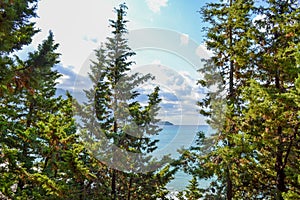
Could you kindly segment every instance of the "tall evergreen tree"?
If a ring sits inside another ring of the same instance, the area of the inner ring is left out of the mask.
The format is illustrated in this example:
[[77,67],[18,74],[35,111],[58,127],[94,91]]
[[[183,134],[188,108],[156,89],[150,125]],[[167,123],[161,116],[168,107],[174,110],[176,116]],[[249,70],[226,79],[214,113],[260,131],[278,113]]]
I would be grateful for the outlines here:
[[[182,158],[183,166],[190,172],[200,178],[212,178],[210,190],[206,192],[208,199],[213,192],[216,198],[237,199],[271,199],[296,198],[299,192],[299,163],[298,138],[299,126],[299,111],[296,80],[299,73],[299,66],[297,62],[297,48],[299,44],[299,6],[296,1],[275,1],[271,0],[255,5],[249,1],[227,1],[220,4],[210,4],[210,9],[204,8],[204,17],[208,18],[213,26],[208,32],[208,48],[213,49],[214,55],[205,67],[207,80],[199,83],[209,85],[209,81],[213,76],[211,69],[221,67],[221,76],[225,78],[223,87],[227,90],[226,102],[227,107],[223,126],[214,126],[218,115],[213,115],[219,111],[214,106],[218,94],[210,93],[208,98],[204,102],[200,102],[200,106],[208,106],[209,109],[201,112],[211,117],[210,124],[217,130],[217,136],[214,145],[209,148],[205,145],[207,141],[200,137],[197,146],[183,153]],[[219,30],[220,27],[232,27],[229,32]],[[220,23],[227,19],[231,23],[227,25]],[[229,52],[229,56],[222,56]],[[224,185],[226,189],[226,196],[224,189]],[[226,13],[227,9],[232,10]]]
[[5,0],[0,2],[0,95],[0,198],[23,199],[84,199],[86,185],[82,184],[94,178],[86,168],[88,155],[77,137],[75,123],[73,118],[72,99],[69,94],[67,100],[55,96],[57,80],[61,75],[52,68],[58,63],[59,54],[55,52],[58,46],[54,42],[52,32],[35,53],[30,53],[27,60],[23,61],[13,54],[24,46],[30,44],[32,37],[37,31],[29,18],[36,17],[37,0],[18,1]]
[[[211,152],[206,150],[206,156],[197,151],[205,151],[203,138],[199,138],[200,144],[204,148],[198,148],[196,152],[192,147],[191,152],[197,158],[199,166],[198,174],[193,172],[195,170],[187,170],[202,178],[206,178],[210,177],[216,179],[211,185],[211,190],[216,191],[217,196],[221,194],[223,198],[232,199],[236,192],[236,188],[234,179],[238,177],[238,169],[235,158],[240,156],[240,153],[234,151],[237,144],[233,141],[233,137],[238,134],[237,123],[234,119],[239,116],[242,105],[239,95],[241,86],[245,85],[247,80],[253,72],[251,64],[251,54],[249,50],[252,44],[250,31],[252,26],[252,21],[251,16],[253,12],[254,1],[231,0],[227,1],[221,1],[217,3],[210,3],[201,9],[200,13],[202,14],[204,22],[207,22],[211,25],[205,30],[207,31],[206,42],[207,48],[213,52],[213,56],[207,60],[205,65],[200,71],[205,74],[204,79],[198,82],[203,86],[208,87],[217,86],[217,90],[208,93],[207,98],[199,102],[201,109],[201,114],[209,117],[209,124],[217,131],[212,141],[214,143],[207,145],[214,145],[210,148]],[[187,159],[187,151],[183,155],[183,160]],[[199,174],[199,170],[204,171]],[[203,164],[204,161],[208,163]]]
[[9,102],[12,97],[13,89],[10,84],[16,83],[19,86],[28,86],[28,78],[24,76],[19,76],[23,74],[23,67],[21,66],[15,65],[15,59],[10,56],[12,52],[16,51],[21,49],[23,45],[27,45],[31,42],[31,38],[37,31],[34,27],[34,23],[28,21],[29,19],[36,16],[35,11],[37,0],[31,0],[29,1],[0,1],[0,24],[1,22],[0,30],[0,99],[1,103],[0,110],[0,153],[1,175],[0,179],[1,185],[1,192],[6,193],[13,184],[16,177],[13,173],[3,174],[3,166],[7,166],[9,164],[7,158],[13,158],[15,153],[12,149],[8,152],[4,153],[6,146],[6,142],[14,142],[12,141],[6,141],[5,138],[6,137],[5,132],[9,129],[14,129],[13,122],[7,120],[7,116],[15,117],[19,114],[13,110],[6,107],[6,102]]
[[184,191],[179,192],[177,196],[180,199],[178,200],[183,200],[187,199],[192,200],[197,200],[203,197],[203,190],[199,189],[199,184],[197,178],[194,176],[192,180],[191,180],[189,185],[188,185],[186,190]]
[[[22,73],[16,79],[23,79],[10,83],[8,88],[12,90],[1,99],[2,110],[1,114],[2,120],[6,122],[1,128],[1,174],[2,174],[0,183],[1,193],[7,197],[18,199],[51,199],[56,198],[67,199],[79,198],[82,191],[78,191],[77,182],[81,179],[86,179],[91,177],[81,157],[85,147],[77,141],[79,141],[73,116],[72,101],[70,96],[65,100],[60,97],[55,97],[57,78],[61,76],[58,72],[53,70],[54,65],[58,63],[58,56],[60,55],[55,52],[58,46],[54,42],[52,33],[50,32],[49,37],[39,46],[37,51],[30,53],[27,61],[22,61],[18,59],[15,65],[22,69]],[[29,80],[23,85],[25,78]]]
[[[296,80],[299,74],[299,67],[296,60],[297,48],[299,44],[299,22],[300,10],[298,1],[271,1],[266,1],[266,6],[261,6],[258,11],[262,17],[255,22],[259,30],[255,33],[256,43],[253,51],[256,55],[255,64],[257,68],[257,72],[250,82],[250,86],[244,88],[244,100],[247,104],[242,120],[246,122],[241,125],[241,129],[247,138],[246,143],[251,142],[255,152],[252,156],[255,156],[256,163],[251,164],[254,179],[258,184],[258,195],[268,198],[283,199],[283,194],[287,192],[295,192],[299,191],[298,177],[294,174],[299,174],[299,138],[298,134],[299,130],[299,108],[295,94]],[[255,173],[259,169],[260,174]]]
[[[15,51],[19,50],[25,45],[31,44],[32,37],[37,31],[34,26],[34,23],[29,21],[29,19],[36,16],[35,12],[36,8],[37,0],[15,1],[11,1],[5,0],[0,2],[0,21],[1,25],[0,30],[0,66],[1,64],[0,73],[0,97],[2,97],[7,90],[7,85],[14,81],[22,82],[20,80],[16,80],[13,78],[17,76],[23,71],[20,69],[16,69],[17,66],[13,65],[14,61],[9,55]],[[21,80],[25,82],[27,80]]]
[[[109,184],[109,189],[105,190],[103,195],[109,195],[106,193],[110,190],[109,199],[155,199],[159,197],[164,197],[167,192],[165,188],[166,183],[170,180],[172,173],[168,167],[162,169],[163,162],[154,160],[149,154],[156,149],[157,140],[152,140],[151,136],[158,134],[160,130],[157,124],[159,120],[155,118],[159,109],[158,105],[161,100],[158,95],[159,89],[155,88],[153,93],[149,94],[147,105],[143,106],[136,100],[139,95],[138,87],[153,77],[148,74],[144,75],[137,73],[129,73],[134,62],[129,58],[136,54],[128,46],[126,36],[127,32],[126,25],[127,20],[125,19],[127,6],[122,4],[115,11],[117,16],[117,20],[110,20],[110,25],[112,29],[112,36],[107,38],[107,42],[96,51],[97,60],[92,62],[90,77],[93,83],[93,88],[85,92],[89,102],[84,104],[80,113],[83,125],[84,132],[83,137],[87,142],[88,146],[98,160],[103,163],[98,166],[105,168],[99,172],[105,176],[100,178],[105,185]],[[108,175],[110,183],[105,180]],[[102,166],[106,163],[106,167]]]

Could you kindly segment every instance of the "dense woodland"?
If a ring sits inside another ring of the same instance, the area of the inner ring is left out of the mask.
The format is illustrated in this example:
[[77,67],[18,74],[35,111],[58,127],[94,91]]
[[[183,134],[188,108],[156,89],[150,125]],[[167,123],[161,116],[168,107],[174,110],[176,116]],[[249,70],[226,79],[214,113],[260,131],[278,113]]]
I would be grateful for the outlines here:
[[[85,91],[87,102],[80,104],[68,92],[65,97],[56,95],[58,77],[63,76],[53,68],[59,63],[58,45],[54,40],[55,33],[49,32],[49,36],[41,43],[36,51],[29,53],[26,60],[20,59],[16,53],[32,42],[32,38],[39,30],[30,19],[36,18],[37,0],[1,0],[0,5],[0,168],[0,199],[127,199],[172,199],[166,186],[172,179],[177,170],[183,170],[193,177],[186,189],[177,193],[177,198],[193,200],[200,199],[300,199],[300,137],[299,133],[300,111],[300,10],[298,0],[230,0],[207,4],[199,10],[199,21],[207,22],[205,43],[212,55],[200,70],[206,76],[197,83],[208,88],[217,86],[217,90],[207,93],[206,99],[199,99],[199,114],[207,116],[209,125],[216,131],[212,137],[206,138],[203,133],[198,132],[196,144],[188,149],[180,149],[181,156],[177,161],[165,156],[160,161],[149,156],[157,147],[157,140],[152,140],[150,136],[160,134],[158,114],[160,99],[158,86],[147,97],[147,105],[142,104],[136,100],[139,95],[138,86],[154,78],[149,74],[145,75],[129,73],[134,61],[134,53],[127,44],[126,14],[127,10],[126,4],[121,4],[115,11],[115,18],[108,22],[112,31],[105,43],[95,50],[96,60],[91,61],[89,77],[93,84],[90,89]],[[212,180],[208,188],[200,188],[199,184],[202,179]],[[82,121],[78,125],[75,116]]]

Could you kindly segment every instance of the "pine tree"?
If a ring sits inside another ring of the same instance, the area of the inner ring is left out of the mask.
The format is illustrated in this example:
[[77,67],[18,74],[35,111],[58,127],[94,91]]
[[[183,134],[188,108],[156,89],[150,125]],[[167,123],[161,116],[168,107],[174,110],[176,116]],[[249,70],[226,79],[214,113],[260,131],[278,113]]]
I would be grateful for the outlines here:
[[0,72],[0,171],[0,198],[23,199],[83,199],[86,185],[78,183],[85,183],[94,178],[85,166],[87,154],[76,133],[76,126],[73,116],[72,99],[69,93],[67,100],[60,97],[55,97],[57,80],[61,75],[52,68],[59,62],[56,50],[58,45],[54,43],[53,35],[50,31],[49,37],[39,46],[37,51],[28,54],[28,59],[24,61],[12,54],[21,49],[23,45],[29,45],[33,36],[37,32],[33,22],[28,21],[32,17],[36,17],[36,0],[18,1],[0,1],[0,63],[1,67]]
[[180,199],[178,200],[186,200],[184,199],[193,200],[197,200],[203,197],[203,196],[200,189],[199,190],[199,185],[196,177],[192,177],[194,178],[191,180],[189,185],[188,185],[186,190],[182,192],[178,192],[180,193],[176,196]]
[[[204,9],[204,13],[214,26],[208,31],[208,47],[214,50],[214,55],[205,68],[207,72],[206,76],[209,81],[214,75],[213,70],[227,63],[229,67],[220,70],[225,85],[220,85],[227,89],[225,117],[223,126],[214,126],[218,118],[219,108],[214,107],[215,101],[219,99],[218,93],[210,93],[208,98],[204,102],[200,102],[200,106],[209,106],[201,112],[211,118],[210,123],[217,131],[217,139],[212,147],[207,147],[205,139],[189,150],[183,153],[181,162],[187,171],[200,178],[213,178],[209,190],[213,191],[215,198],[238,199],[272,199],[295,198],[299,193],[299,182],[298,178],[299,172],[299,139],[298,135],[299,129],[299,111],[296,80],[299,73],[298,55],[299,39],[299,6],[296,1],[273,1],[269,0],[257,5],[241,1],[231,1],[221,4],[210,4],[215,9]],[[209,32],[226,26],[219,26],[224,19],[231,19],[227,25],[231,28],[228,35],[225,31]],[[241,26],[243,19],[238,19],[235,13],[245,18],[248,26]],[[226,14],[225,10],[240,6],[239,10],[235,9]],[[207,81],[200,81],[200,83],[209,86],[211,82]],[[245,16],[239,12],[249,13]],[[229,53],[227,57],[222,55]],[[226,196],[224,189],[224,185],[226,189]],[[218,20],[214,19],[219,16]]]
[[[104,193],[99,195],[106,195],[110,190],[109,199],[154,199],[165,196],[167,192],[165,186],[172,176],[173,172],[167,167],[162,170],[162,165],[167,162],[155,161],[149,154],[156,149],[157,140],[152,140],[151,136],[158,134],[160,129],[156,123],[160,120],[156,119],[159,109],[158,105],[161,100],[158,95],[159,89],[156,87],[152,93],[148,95],[148,101],[146,107],[136,100],[139,95],[137,88],[150,79],[154,79],[150,74],[144,75],[137,73],[131,73],[131,66],[135,63],[130,59],[135,54],[130,48],[127,43],[126,35],[127,33],[125,16],[127,8],[125,4],[121,4],[115,11],[117,16],[117,20],[110,20],[110,25],[112,29],[112,36],[107,38],[107,42],[96,51],[97,60],[92,62],[91,69],[90,78],[93,83],[93,88],[85,92],[88,102],[84,104],[80,112],[82,123],[83,135],[88,147],[100,162],[98,173],[104,174],[103,180],[99,178],[98,182],[103,182],[105,186],[101,189]],[[108,185],[109,183],[109,188],[105,189]],[[110,183],[106,182],[110,179]]]
[[[248,123],[242,124],[240,129],[245,133],[247,143],[254,141],[255,154],[251,155],[255,158],[256,162],[252,164],[252,170],[253,176],[257,182],[258,195],[268,198],[283,199],[283,194],[287,192],[292,192],[299,191],[299,187],[297,174],[299,174],[299,147],[298,142],[299,122],[299,118],[296,113],[300,111],[295,94],[295,85],[299,72],[299,67],[296,60],[297,48],[299,44],[299,5],[297,1],[266,1],[267,6],[259,8],[259,14],[264,17],[256,22],[260,30],[255,36],[257,38],[255,52],[257,55],[255,61],[257,68],[257,73],[251,81],[249,87],[245,87],[243,96],[248,105],[244,111],[244,116],[243,120]],[[259,173],[254,172],[259,169]]]
[[8,55],[12,53],[21,49],[25,45],[30,44],[33,35],[38,32],[34,27],[34,23],[29,21],[29,19],[36,16],[35,12],[36,8],[37,0],[15,1],[10,1],[6,0],[0,2],[0,21],[1,25],[0,30],[0,66],[1,64],[0,73],[0,96],[1,98],[8,89],[10,83],[15,81],[19,83],[26,82],[26,78],[25,80],[20,79],[16,81],[16,77],[22,73],[22,69],[16,69],[17,66],[14,65],[14,59]]
[[1,100],[1,104],[4,105],[5,110],[2,114],[4,120],[8,122],[6,126],[1,131],[1,151],[2,153],[1,160],[4,164],[1,168],[3,175],[1,178],[1,183],[2,193],[8,197],[18,199],[48,199],[59,198],[64,199],[68,198],[73,199],[74,195],[80,196],[81,191],[77,191],[77,182],[81,179],[86,179],[91,177],[81,158],[84,150],[84,146],[78,142],[78,136],[76,133],[76,126],[73,116],[72,100],[70,95],[65,100],[60,97],[55,97],[57,78],[61,76],[58,72],[53,70],[54,65],[58,63],[58,58],[59,54],[55,53],[58,45],[54,43],[53,35],[50,31],[49,37],[39,46],[37,51],[29,54],[28,60],[24,61],[18,60],[18,66],[22,67],[23,74],[30,74],[27,87],[20,87],[16,82],[9,85],[14,91]]
[[[251,15],[254,9],[254,1],[230,0],[228,1],[221,1],[217,3],[210,3],[201,9],[200,13],[202,14],[204,22],[207,22],[211,25],[206,29],[207,33],[207,37],[206,42],[207,48],[213,52],[213,56],[207,60],[205,66],[200,71],[205,74],[204,79],[199,81],[201,85],[209,88],[217,85],[217,90],[208,93],[207,97],[198,103],[201,108],[201,114],[209,117],[209,123],[216,131],[212,141],[213,147],[199,147],[198,152],[193,151],[194,146],[190,151],[197,158],[192,162],[196,162],[200,165],[197,171],[192,173],[200,178],[213,178],[217,180],[212,182],[210,190],[216,191],[220,198],[232,199],[236,192],[235,179],[239,179],[236,157],[239,157],[241,153],[234,150],[237,145],[232,139],[238,134],[237,123],[234,119],[240,116],[242,104],[240,97],[240,88],[245,85],[248,78],[252,76],[253,71],[251,63],[251,53],[248,49],[252,46],[251,33],[252,24]],[[187,155],[183,155],[183,160],[187,159]],[[206,151],[206,156],[199,152]],[[186,171],[194,171],[188,169]],[[198,139],[203,141],[203,138]]]
[[12,149],[7,149],[7,153],[4,153],[8,143],[15,142],[7,139],[6,132],[15,128],[17,128],[12,121],[6,119],[11,116],[13,120],[18,114],[18,113],[10,107],[6,107],[6,105],[12,98],[13,92],[12,84],[18,84],[18,87],[28,86],[28,77],[23,75],[23,66],[14,65],[16,60],[10,54],[21,49],[23,45],[27,45],[31,42],[31,38],[37,31],[34,27],[34,23],[28,21],[29,19],[36,16],[35,12],[36,0],[32,0],[28,1],[0,1],[0,21],[1,25],[0,30],[0,114],[0,155],[1,175],[0,180],[2,193],[9,194],[12,192],[10,187],[14,185],[17,177],[12,172],[8,173],[4,167],[9,165],[7,158],[13,159],[17,152]]

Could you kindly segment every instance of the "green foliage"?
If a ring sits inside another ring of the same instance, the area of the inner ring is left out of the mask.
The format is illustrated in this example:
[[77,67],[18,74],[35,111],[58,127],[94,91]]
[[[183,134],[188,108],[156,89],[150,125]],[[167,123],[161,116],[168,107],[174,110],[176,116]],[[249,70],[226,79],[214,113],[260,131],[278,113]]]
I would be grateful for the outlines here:
[[[182,152],[181,164],[184,170],[199,178],[211,178],[211,184],[205,192],[214,191],[214,198],[221,199],[271,199],[296,198],[299,193],[299,184],[298,180],[299,172],[299,84],[299,32],[299,5],[297,1],[266,1],[257,4],[253,1],[231,0],[208,4],[201,12],[205,21],[212,25],[207,30],[207,46],[214,54],[202,71],[206,73],[204,80],[200,80],[199,83],[208,87],[217,83],[219,91],[209,93],[207,98],[198,103],[202,108],[201,113],[209,117],[209,123],[216,130],[216,134],[210,138],[212,145],[204,145],[205,140],[200,134],[198,145]],[[220,74],[221,82],[217,82],[218,73]],[[203,198],[209,199],[213,196],[207,195]]]
[[197,178],[193,177],[193,178],[194,179],[190,180],[190,184],[188,185],[186,190],[182,192],[178,192],[180,193],[176,196],[180,199],[178,200],[186,200],[184,199],[193,200],[197,200],[203,197],[203,194],[202,196],[201,192],[198,187],[198,183]]
[[172,177],[175,171],[164,165],[171,159],[167,157],[160,160],[153,159],[150,155],[157,147],[157,140],[152,140],[151,136],[158,134],[161,130],[157,124],[159,121],[157,118],[160,100],[158,87],[154,88],[152,93],[148,95],[148,101],[144,107],[136,98],[141,95],[137,89],[149,80],[154,78],[149,74],[145,75],[131,72],[131,67],[134,63],[131,58],[135,54],[130,48],[127,43],[126,35],[127,33],[125,16],[127,8],[125,4],[121,4],[115,11],[117,16],[116,20],[110,20],[110,25],[112,29],[112,36],[107,38],[107,42],[95,51],[96,56],[96,60],[92,62],[89,77],[93,84],[93,87],[85,92],[88,100],[85,104],[79,107],[79,113],[82,123],[82,138],[84,139],[86,147],[91,151],[95,159],[97,159],[103,164],[95,168],[95,175],[101,174],[104,176],[98,178],[95,183],[102,183],[91,189],[100,196],[105,196],[110,199],[150,199],[165,198],[167,191],[165,186]]
[[36,16],[35,12],[36,8],[37,0],[25,0],[27,1],[16,0],[12,1],[8,0],[3,0],[0,4],[1,11],[0,12],[0,20],[1,24],[0,33],[0,54],[10,53],[16,50],[20,50],[24,44],[25,45],[30,44],[32,36],[38,31],[34,27],[34,23],[29,21],[29,19]]
[[[35,10],[36,8],[37,0],[25,0],[27,1],[17,0],[14,1],[6,0],[0,2],[0,63],[0,98],[6,93],[11,90],[10,84],[13,82],[20,84],[22,82],[22,86],[26,86],[25,82],[29,79],[23,81],[24,76],[20,76],[23,70],[17,69],[23,66],[15,66],[13,63],[16,61],[9,55],[15,51],[19,50],[23,47],[21,46],[30,44],[33,35],[38,32],[34,27],[34,23],[29,21],[29,19],[36,16]],[[20,77],[20,79],[16,80],[16,77]]]
[[39,46],[37,51],[30,53],[27,60],[23,61],[16,56],[12,59],[11,52],[20,49],[22,45],[29,44],[35,31],[32,23],[28,21],[30,17],[35,16],[35,1],[1,1],[1,26],[0,31],[1,55],[1,79],[0,110],[1,114],[0,121],[0,191],[1,198],[20,199],[80,199],[83,194],[82,190],[83,186],[77,184],[93,178],[85,164],[83,158],[85,154],[84,146],[79,141],[73,116],[72,99],[69,93],[67,99],[55,96],[57,80],[61,75],[52,69],[58,62],[59,55],[55,52],[58,46],[54,42],[53,35],[50,31],[48,38]]
[[[237,145],[233,140],[238,133],[237,124],[235,119],[239,117],[242,106],[241,98],[239,96],[240,92],[240,88],[246,84],[247,79],[252,76],[253,70],[251,63],[251,53],[248,49],[253,45],[251,34],[252,21],[251,16],[254,11],[254,1],[232,0],[228,1],[221,1],[217,3],[208,3],[200,12],[205,22],[208,22],[212,25],[207,29],[207,38],[206,42],[208,49],[214,53],[212,57],[206,61],[206,65],[200,71],[205,74],[204,80],[200,80],[199,83],[209,88],[217,85],[217,90],[208,94],[207,98],[198,103],[202,109],[200,113],[209,117],[209,124],[216,130],[216,134],[210,139],[212,143],[203,146],[199,151],[204,151],[206,154],[195,158],[194,162],[199,163],[198,169],[193,173],[200,178],[213,178],[217,181],[212,181],[211,190],[216,191],[216,195],[223,198],[232,199],[235,192],[235,175],[238,174],[238,168],[235,164],[235,158],[240,156],[240,152],[236,151]],[[201,153],[194,152],[196,155]]]

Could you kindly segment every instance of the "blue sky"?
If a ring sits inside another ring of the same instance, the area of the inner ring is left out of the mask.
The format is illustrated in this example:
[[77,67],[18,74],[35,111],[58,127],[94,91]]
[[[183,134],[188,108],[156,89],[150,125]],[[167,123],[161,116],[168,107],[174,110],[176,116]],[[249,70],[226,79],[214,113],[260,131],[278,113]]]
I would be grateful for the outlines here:
[[[43,0],[39,2],[37,11],[39,18],[35,19],[36,25],[42,31],[35,36],[32,45],[25,48],[23,52],[31,51],[36,48],[41,41],[46,38],[49,30],[53,31],[56,42],[60,44],[59,50],[61,62],[57,67],[64,76],[60,81],[62,88],[70,90],[75,89],[80,90],[91,86],[86,80],[86,73],[89,67],[89,60],[94,49],[98,47],[101,42],[105,42],[105,38],[110,34],[110,29],[108,25],[108,20],[115,18],[113,8],[124,2],[128,7],[128,15],[129,43],[132,44],[137,55],[133,58],[136,62],[133,70],[143,73],[153,72],[157,79],[152,83],[144,86],[144,90],[150,89],[155,84],[161,86],[163,102],[162,105],[162,115],[163,120],[168,120],[176,124],[204,124],[204,119],[197,112],[196,101],[203,97],[203,89],[196,85],[196,80],[202,76],[195,71],[202,66],[200,59],[208,57],[209,53],[205,49],[203,45],[204,34],[202,28],[204,25],[200,15],[197,11],[208,1],[198,0],[125,0],[121,1],[117,0],[78,0],[74,1],[66,0]],[[144,45],[145,41],[150,43]]]

